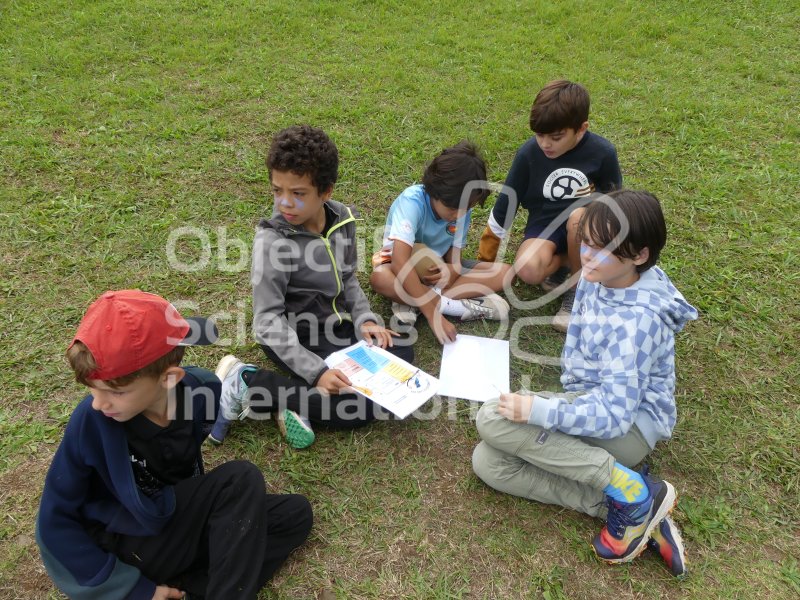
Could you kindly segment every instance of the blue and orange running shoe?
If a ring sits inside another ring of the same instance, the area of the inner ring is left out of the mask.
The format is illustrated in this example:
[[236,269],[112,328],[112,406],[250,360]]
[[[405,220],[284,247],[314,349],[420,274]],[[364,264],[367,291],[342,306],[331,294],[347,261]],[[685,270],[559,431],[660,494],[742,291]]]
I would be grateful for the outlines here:
[[622,503],[607,497],[608,514],[606,524],[593,541],[594,550],[599,558],[610,564],[618,564],[630,562],[643,551],[654,529],[673,510],[677,497],[674,487],[666,480],[654,480],[649,477],[646,464],[640,472],[649,490],[648,499],[638,503]]
[[648,542],[648,547],[659,553],[675,577],[682,578],[686,576],[688,572],[686,560],[686,553],[681,534],[677,525],[669,515],[652,532],[651,538]]

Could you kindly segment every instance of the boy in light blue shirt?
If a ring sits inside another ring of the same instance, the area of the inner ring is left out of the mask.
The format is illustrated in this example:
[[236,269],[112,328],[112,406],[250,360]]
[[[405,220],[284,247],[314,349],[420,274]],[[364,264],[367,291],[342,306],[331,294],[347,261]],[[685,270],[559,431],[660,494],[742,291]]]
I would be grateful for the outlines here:
[[510,264],[461,260],[461,252],[466,243],[471,211],[474,206],[483,202],[489,194],[485,163],[472,143],[463,141],[442,151],[426,169],[421,185],[412,185],[399,195],[390,208],[381,249],[373,255],[373,272],[370,281],[376,292],[393,300],[392,310],[399,321],[413,325],[419,312],[423,313],[440,343],[452,342],[456,336],[456,328],[442,317],[446,315],[463,321],[478,319],[507,320],[509,309],[508,303],[495,293],[511,282],[513,275]]

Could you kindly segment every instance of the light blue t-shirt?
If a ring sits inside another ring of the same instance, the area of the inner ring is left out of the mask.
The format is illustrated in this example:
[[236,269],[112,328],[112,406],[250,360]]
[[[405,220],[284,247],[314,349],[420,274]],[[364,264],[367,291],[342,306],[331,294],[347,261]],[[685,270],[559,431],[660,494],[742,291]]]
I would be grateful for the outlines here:
[[407,188],[395,199],[390,207],[384,232],[382,252],[390,251],[396,239],[412,246],[416,243],[423,243],[442,257],[452,246],[463,248],[466,244],[471,212],[471,208],[465,216],[455,221],[446,221],[437,217],[432,208],[430,198],[420,183]]

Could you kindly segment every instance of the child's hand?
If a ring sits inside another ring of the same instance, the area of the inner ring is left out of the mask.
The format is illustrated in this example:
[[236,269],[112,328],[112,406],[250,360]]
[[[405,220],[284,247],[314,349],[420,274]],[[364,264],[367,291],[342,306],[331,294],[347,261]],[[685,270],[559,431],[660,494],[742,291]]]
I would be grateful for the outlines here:
[[382,327],[372,321],[365,321],[360,327],[360,329],[362,336],[369,346],[373,344],[373,337],[376,344],[382,348],[391,347],[393,346],[392,336],[399,336],[399,334],[393,330]]
[[527,423],[532,409],[533,397],[512,393],[501,394],[499,398],[498,413],[504,417],[512,421],[522,423]]
[[443,289],[453,282],[457,278],[459,273],[454,265],[449,264],[445,264],[440,267],[435,265],[428,268],[427,270],[427,274],[421,277],[421,281],[427,285],[432,286],[437,286]]
[[185,593],[175,588],[169,587],[164,585],[160,585],[156,587],[154,595],[152,600],[180,599],[185,598]]
[[454,325],[445,319],[437,310],[431,318],[429,318],[429,324],[433,332],[440,344],[456,341],[457,331]]
[[[351,382],[347,376],[339,369],[329,369],[320,377],[315,387],[319,388],[332,395],[340,394],[343,388],[349,388]],[[349,391],[349,389],[344,389],[344,391]]]

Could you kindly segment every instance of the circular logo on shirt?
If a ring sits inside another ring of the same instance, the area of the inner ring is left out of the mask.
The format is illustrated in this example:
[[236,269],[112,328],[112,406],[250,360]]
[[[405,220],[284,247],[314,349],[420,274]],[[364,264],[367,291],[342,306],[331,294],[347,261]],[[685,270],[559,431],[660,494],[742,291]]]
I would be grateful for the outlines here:
[[446,227],[446,230],[448,234],[453,238],[456,232],[457,224],[454,220],[453,222],[449,222]]
[[545,181],[543,188],[543,196],[547,199],[554,201],[584,197],[590,195],[595,189],[594,184],[590,183],[586,175],[582,172],[576,169],[568,168],[559,168],[551,173]]

